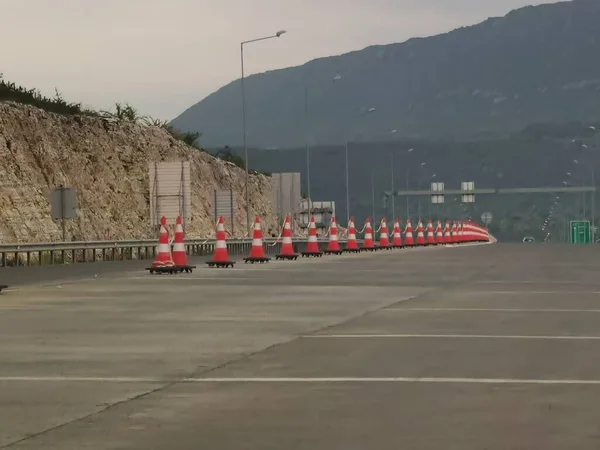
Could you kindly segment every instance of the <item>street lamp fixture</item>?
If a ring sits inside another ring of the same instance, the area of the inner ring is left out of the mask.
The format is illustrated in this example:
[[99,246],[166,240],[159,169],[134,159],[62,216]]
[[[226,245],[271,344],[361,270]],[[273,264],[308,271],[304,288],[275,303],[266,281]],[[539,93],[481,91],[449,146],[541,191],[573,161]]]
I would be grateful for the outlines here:
[[287,32],[284,30],[280,30],[273,35],[245,41],[241,42],[240,46],[241,68],[241,81],[242,111],[243,133],[243,143],[245,163],[245,183],[247,227],[248,234],[250,231],[250,226],[251,222],[250,215],[251,210],[250,206],[249,183],[249,166],[247,145],[246,138],[246,111],[245,88],[244,59],[244,45],[251,43],[280,37]]

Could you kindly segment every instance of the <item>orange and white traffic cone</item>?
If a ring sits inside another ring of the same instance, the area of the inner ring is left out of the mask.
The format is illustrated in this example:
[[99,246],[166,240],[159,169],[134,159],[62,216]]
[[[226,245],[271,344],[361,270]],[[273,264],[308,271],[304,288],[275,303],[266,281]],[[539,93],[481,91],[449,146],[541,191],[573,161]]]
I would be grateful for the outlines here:
[[410,247],[414,246],[414,239],[412,226],[410,217],[409,219],[408,217],[405,232],[405,236],[404,245],[408,247]]
[[299,255],[294,252],[291,229],[290,220],[289,216],[286,216],[283,229],[282,236],[282,240],[281,249],[280,253],[275,256],[277,260],[283,259],[290,260],[296,260]]
[[337,226],[335,216],[332,216],[330,224],[330,232],[328,246],[324,253],[327,254],[334,254],[338,255],[343,253],[339,245],[337,230]]
[[316,227],[314,217],[311,217],[308,229],[308,239],[305,251],[301,253],[303,257],[322,257],[323,253],[320,251],[316,234]]
[[435,240],[434,231],[433,227],[432,220],[428,221],[426,232],[427,230],[426,245],[435,245]]
[[167,222],[166,217],[162,216],[160,223],[159,242],[158,244],[156,257],[150,268],[147,268],[151,274],[156,273],[171,273],[175,272],[174,265],[171,254],[171,250],[169,242],[169,234],[167,230]]
[[402,245],[402,240],[400,228],[399,219],[397,218],[396,217],[394,225],[393,234],[392,247],[395,248],[400,248],[404,245]]
[[450,225],[449,221],[446,221],[445,225],[444,234],[444,242],[446,245],[452,243],[452,238],[451,234]]
[[444,236],[443,234],[441,221],[438,220],[436,230],[436,244],[439,245],[443,244],[444,242]]
[[229,260],[227,247],[226,240],[226,235],[224,225],[224,218],[221,216],[219,219],[216,230],[216,241],[215,249],[213,255],[213,259],[207,262],[208,267],[234,267],[235,262]]
[[249,262],[253,264],[256,262],[263,263],[267,262],[271,259],[265,256],[263,245],[261,225],[259,217],[256,217],[254,227],[252,244],[249,256],[243,260],[247,263]]
[[190,273],[195,266],[191,266],[188,264],[185,246],[184,243],[184,232],[181,218],[179,215],[176,219],[175,235],[174,239],[173,252],[173,261],[176,268],[183,272]]
[[351,217],[348,224],[348,233],[347,242],[344,250],[345,252],[358,253],[361,251],[358,246],[356,238],[356,231],[354,221],[354,217]]
[[382,218],[380,228],[379,244],[379,248],[389,250],[393,247],[390,246],[388,230],[387,226],[387,222],[385,218]]
[[461,243],[465,242],[465,237],[464,233],[463,224],[462,222],[459,222],[457,226],[458,234],[458,242]]
[[364,236],[362,250],[374,251],[373,230],[370,222],[370,218],[366,219]]
[[420,218],[417,227],[417,232],[416,245],[421,246],[425,245],[425,239],[423,226],[422,221]]

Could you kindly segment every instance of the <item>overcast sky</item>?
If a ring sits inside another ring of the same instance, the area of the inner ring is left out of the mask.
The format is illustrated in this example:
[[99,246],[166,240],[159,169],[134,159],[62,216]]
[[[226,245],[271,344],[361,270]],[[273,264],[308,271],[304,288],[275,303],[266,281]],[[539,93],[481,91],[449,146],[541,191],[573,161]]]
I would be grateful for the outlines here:
[[279,39],[253,44],[246,48],[246,72],[251,73],[301,64],[317,57],[339,54],[377,44],[401,42],[411,37],[431,35],[479,22],[491,16],[501,16],[513,9],[530,4],[553,3],[547,0],[0,0],[0,71],[5,78],[49,94],[57,87],[67,99],[106,110],[116,102],[129,102],[145,114],[164,119],[171,119],[212,92],[240,76],[239,45],[241,41],[272,34],[280,29],[288,30],[287,34]]

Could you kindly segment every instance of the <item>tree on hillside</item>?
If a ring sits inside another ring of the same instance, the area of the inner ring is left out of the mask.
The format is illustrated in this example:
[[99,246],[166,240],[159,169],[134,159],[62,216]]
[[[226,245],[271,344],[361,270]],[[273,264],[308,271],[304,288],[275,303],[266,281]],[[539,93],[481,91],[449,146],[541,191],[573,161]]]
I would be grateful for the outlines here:
[[225,146],[225,147],[217,152],[215,156],[218,158],[228,162],[230,162],[241,168],[245,168],[245,161],[239,156],[233,153],[233,152],[229,146]]

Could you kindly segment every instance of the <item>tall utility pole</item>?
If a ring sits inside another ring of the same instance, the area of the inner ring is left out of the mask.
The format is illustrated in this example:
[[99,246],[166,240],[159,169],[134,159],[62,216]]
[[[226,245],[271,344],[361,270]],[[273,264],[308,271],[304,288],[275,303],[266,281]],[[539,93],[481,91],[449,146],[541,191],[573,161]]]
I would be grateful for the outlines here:
[[241,68],[241,86],[242,108],[243,143],[245,163],[245,182],[247,229],[248,234],[250,234],[251,214],[249,187],[249,162],[246,138],[247,134],[246,115],[245,83],[244,62],[244,45],[251,43],[276,38],[278,38],[287,32],[282,30],[273,35],[264,37],[241,42],[240,46]]
[[394,152],[392,149],[391,158],[391,189],[392,195],[391,193],[392,209],[392,220],[394,220],[395,216],[395,194],[394,173]]
[[374,177],[374,171],[375,170],[371,169],[371,180],[372,200],[372,215],[373,225],[375,222],[375,196]]
[[[409,177],[410,171],[408,167],[406,170],[406,191],[409,191]],[[406,196],[406,210],[407,218],[410,218],[409,201],[409,196]]]
[[310,151],[308,131],[308,88],[305,82],[304,91],[304,104],[305,126],[305,137],[306,153],[307,175],[307,184],[308,206],[308,221],[310,221],[312,206],[311,188],[310,181]]
[[592,164],[591,171],[591,187],[595,189],[593,191],[592,189],[591,198],[591,222],[592,232],[591,230],[592,238],[592,244],[595,244],[595,190],[596,186],[595,183],[594,174],[595,170],[593,165]]
[[[349,142],[346,138],[345,145],[345,166],[346,188],[346,201],[347,217],[347,221],[349,221],[350,217],[349,194],[349,186],[348,163],[348,152]],[[372,107],[367,110],[365,114],[370,114],[376,111],[376,108]],[[342,77],[337,76],[334,80],[341,78]]]
[[350,219],[349,195],[349,185],[348,164],[348,141],[346,141],[345,146],[345,173],[346,195],[346,202],[347,218],[347,222],[345,223],[349,223]]

